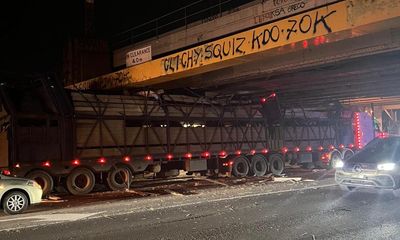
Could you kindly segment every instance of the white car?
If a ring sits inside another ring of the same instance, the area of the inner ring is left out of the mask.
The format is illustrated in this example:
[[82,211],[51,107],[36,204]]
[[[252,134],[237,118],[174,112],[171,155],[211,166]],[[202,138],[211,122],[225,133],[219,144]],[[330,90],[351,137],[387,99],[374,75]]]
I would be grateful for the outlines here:
[[11,177],[2,175],[0,170],[0,198],[1,206],[6,214],[17,214],[21,213],[26,210],[28,206],[32,204],[36,204],[41,202],[42,194],[42,189],[40,185],[36,182],[32,180],[20,178]]

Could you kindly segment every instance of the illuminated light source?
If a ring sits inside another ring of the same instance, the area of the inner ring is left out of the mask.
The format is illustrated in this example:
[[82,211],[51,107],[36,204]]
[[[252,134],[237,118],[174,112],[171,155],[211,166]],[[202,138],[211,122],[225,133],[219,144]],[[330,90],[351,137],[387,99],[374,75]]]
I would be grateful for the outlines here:
[[388,138],[389,136],[390,135],[386,132],[379,132],[378,134],[378,138],[385,139],[383,138]]
[[106,162],[106,158],[104,157],[100,157],[97,162],[100,164],[105,164]]
[[260,98],[260,102],[262,103],[266,103],[267,102],[267,98],[263,97],[264,98]]
[[296,147],[292,150],[295,152],[300,152],[300,148],[298,147]]
[[356,130],[355,131],[354,140],[356,148],[360,149],[362,148],[362,144],[361,140],[362,132],[360,128],[360,120],[359,113],[357,112],[355,113],[354,114],[354,126]]
[[305,39],[302,43],[302,45],[304,49],[307,48],[308,48],[308,41],[306,40]]
[[6,169],[7,170],[3,170],[0,172],[4,175],[9,176],[11,175],[11,171]]
[[336,149],[335,148],[335,146],[331,145],[329,145],[329,149],[332,150]]
[[45,161],[47,162],[43,162],[42,165],[44,167],[51,167],[51,162],[49,161]]
[[272,98],[276,97],[276,93],[273,93],[268,97]]
[[344,144],[340,144],[339,147],[341,149],[342,149],[346,146]]
[[237,155],[241,155],[242,153],[242,151],[240,150],[236,150],[235,153]]
[[254,155],[256,152],[256,150],[252,149],[250,152],[251,155]]
[[72,160],[71,164],[74,166],[79,166],[80,164],[80,160],[79,159],[76,159]]
[[324,147],[323,146],[319,146],[318,149],[319,151],[323,151],[324,149]]
[[316,47],[317,46],[321,43],[320,41],[320,37],[316,37],[315,39],[314,37],[313,43]]
[[265,154],[266,154],[270,151],[266,148],[264,148],[263,150],[262,148],[262,153]]
[[386,171],[390,171],[395,169],[396,165],[395,163],[381,163],[383,164],[378,164],[377,167],[378,170]]
[[204,152],[200,155],[204,158],[209,158],[211,156],[210,152],[206,151],[207,152]]
[[183,156],[188,159],[192,158],[192,154],[191,153],[187,153]]
[[306,149],[307,152],[311,152],[312,151],[312,147],[311,146],[307,146]]
[[229,165],[231,166],[235,163],[233,161],[229,161]]
[[169,154],[166,155],[166,159],[168,160],[172,160],[173,159],[173,155],[169,153]]
[[354,148],[354,144],[351,143],[347,146],[350,148]]
[[335,164],[335,168],[342,168],[344,166],[344,162],[342,160],[338,160]]
[[283,147],[281,150],[284,154],[288,152],[288,148],[287,147]]
[[131,160],[130,156],[124,156],[123,159],[124,162],[130,162]]
[[151,155],[146,155],[144,159],[148,161],[151,161],[153,159]]
[[19,163],[16,163],[15,166],[15,168],[20,168],[21,167]]
[[222,157],[223,157],[227,156],[227,152],[223,150],[219,152],[219,156]]

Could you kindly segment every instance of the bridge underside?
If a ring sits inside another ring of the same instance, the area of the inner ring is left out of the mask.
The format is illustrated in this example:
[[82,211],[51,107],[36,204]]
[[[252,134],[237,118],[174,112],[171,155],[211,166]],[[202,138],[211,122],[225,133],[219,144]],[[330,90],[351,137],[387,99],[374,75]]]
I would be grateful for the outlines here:
[[[339,101],[343,103],[362,104],[395,104],[400,101],[400,27],[395,27],[378,32],[321,45],[314,45],[312,40],[308,41],[310,45],[306,47],[301,43],[272,50],[263,56],[253,61],[246,61],[239,65],[231,66],[221,69],[156,85],[146,86],[146,88],[171,90],[175,91],[177,87],[187,87],[200,93],[205,91],[220,95],[248,94],[260,96],[273,92],[277,92],[282,103],[312,105],[328,104]],[[336,37],[343,37],[348,32]]]

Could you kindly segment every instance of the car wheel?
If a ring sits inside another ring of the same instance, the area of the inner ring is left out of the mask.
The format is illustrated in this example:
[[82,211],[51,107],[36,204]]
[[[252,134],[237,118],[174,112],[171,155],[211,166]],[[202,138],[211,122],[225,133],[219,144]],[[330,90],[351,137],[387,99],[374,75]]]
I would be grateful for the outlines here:
[[19,191],[12,191],[5,196],[3,200],[3,208],[5,213],[8,214],[18,214],[24,212],[27,208],[29,204],[29,202],[27,196],[23,193]]
[[249,172],[250,167],[248,161],[246,157],[242,156],[238,156],[233,160],[234,162],[232,168],[232,173],[235,177],[239,177],[239,178],[247,176]]
[[250,172],[252,176],[261,176],[265,175],[268,169],[267,161],[265,157],[264,156],[260,154],[257,154],[251,157]]
[[36,181],[42,188],[43,192],[42,198],[44,198],[48,196],[51,192],[52,191],[54,186],[54,182],[52,176],[46,172],[42,170],[36,170],[31,172],[26,175],[26,178]]
[[130,184],[132,181],[132,173],[128,166],[118,166],[111,169],[108,174],[107,181],[108,185],[110,189],[115,191],[122,190],[129,188]]
[[272,173],[277,176],[281,175],[284,170],[285,166],[285,164],[283,160],[283,156],[279,154],[272,154],[271,156],[270,154],[269,161],[270,165],[269,168]]

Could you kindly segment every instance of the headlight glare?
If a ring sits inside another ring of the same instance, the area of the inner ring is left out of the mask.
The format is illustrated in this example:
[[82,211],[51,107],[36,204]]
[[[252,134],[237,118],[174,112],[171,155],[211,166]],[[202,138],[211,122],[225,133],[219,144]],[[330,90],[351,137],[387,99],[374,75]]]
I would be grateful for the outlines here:
[[342,168],[344,166],[344,162],[342,160],[338,160],[338,162],[337,160],[334,167],[337,168]]
[[378,164],[377,167],[378,170],[386,171],[390,171],[395,169],[396,165],[395,163],[381,163],[383,164]]

